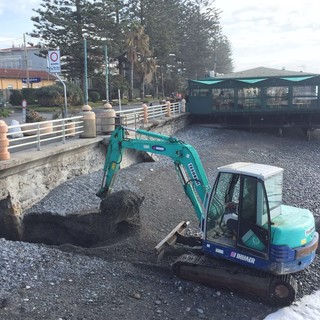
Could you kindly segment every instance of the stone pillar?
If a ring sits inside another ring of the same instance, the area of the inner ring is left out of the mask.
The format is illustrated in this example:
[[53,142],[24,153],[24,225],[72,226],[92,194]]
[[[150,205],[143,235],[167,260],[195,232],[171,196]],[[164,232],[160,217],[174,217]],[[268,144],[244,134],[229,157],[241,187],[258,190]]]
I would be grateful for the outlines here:
[[104,134],[111,134],[115,129],[115,118],[116,116],[115,111],[110,103],[106,103],[104,106],[104,110],[102,111],[100,115],[101,119],[101,132]]
[[8,130],[8,127],[4,121],[0,120],[0,160],[9,160],[10,158],[10,154],[8,150],[9,143],[9,139],[7,138],[6,134]]
[[82,112],[79,114],[83,116],[83,131],[80,135],[80,138],[92,138],[96,137],[96,118],[95,113],[91,111],[93,109],[88,105],[84,105],[82,108]]
[[182,113],[186,112],[186,100],[183,98],[180,103],[181,103],[181,111]]
[[144,118],[143,122],[144,124],[148,124],[148,106],[145,104],[142,105],[143,109],[143,114]]
[[171,117],[171,105],[170,101],[167,101],[166,104],[166,109],[167,107],[166,113],[166,117]]

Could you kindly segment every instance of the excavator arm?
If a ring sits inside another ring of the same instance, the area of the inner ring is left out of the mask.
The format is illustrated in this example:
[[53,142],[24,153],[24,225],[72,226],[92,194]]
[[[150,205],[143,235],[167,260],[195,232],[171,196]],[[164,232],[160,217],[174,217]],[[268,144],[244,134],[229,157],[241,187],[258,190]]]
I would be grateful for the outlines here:
[[[202,230],[205,217],[205,210],[211,189],[204,169],[197,152],[192,146],[181,141],[174,137],[164,135],[139,129],[136,130],[120,126],[115,129],[110,138],[104,166],[104,176],[101,188],[96,195],[103,199],[111,192],[114,179],[122,161],[123,153],[124,149],[132,149],[165,156],[171,158],[173,162],[185,192],[187,196],[190,200],[194,208]],[[130,131],[135,132],[135,137],[130,137]],[[137,138],[137,135],[145,137],[143,138]]]

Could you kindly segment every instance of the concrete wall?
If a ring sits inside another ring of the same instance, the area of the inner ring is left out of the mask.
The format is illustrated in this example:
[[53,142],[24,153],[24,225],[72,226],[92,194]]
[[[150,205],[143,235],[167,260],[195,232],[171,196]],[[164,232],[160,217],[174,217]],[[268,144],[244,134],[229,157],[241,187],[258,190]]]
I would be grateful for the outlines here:
[[[23,216],[23,212],[39,201],[44,197],[53,189],[67,180],[75,177],[102,169],[105,159],[106,148],[108,143],[109,137],[101,137],[89,139],[79,139],[71,140],[63,145],[54,144],[44,147],[42,151],[33,151],[29,150],[22,152],[12,154],[12,160],[0,161],[0,177],[1,181],[0,190],[0,237],[5,237],[8,239],[20,239],[20,222]],[[167,135],[171,135],[178,130],[182,128],[187,124],[188,118],[186,114],[177,116],[156,122],[144,126],[144,129],[153,131]],[[122,164],[126,166],[139,161],[138,153],[132,152],[127,152]]]

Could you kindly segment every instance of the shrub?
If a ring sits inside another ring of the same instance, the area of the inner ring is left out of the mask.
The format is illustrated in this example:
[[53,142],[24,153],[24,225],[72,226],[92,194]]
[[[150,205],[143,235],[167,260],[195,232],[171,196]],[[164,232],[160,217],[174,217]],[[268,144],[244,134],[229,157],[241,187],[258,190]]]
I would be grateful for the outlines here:
[[[41,106],[54,107],[60,107],[64,106],[64,89],[62,84],[56,84],[51,86],[43,87],[37,90],[37,97],[38,101]],[[82,90],[77,86],[68,82],[66,85],[67,89],[67,101],[68,105],[77,106],[83,104],[84,100]]]
[[9,116],[10,114],[10,110],[6,109],[0,108],[0,118],[3,118],[1,117],[5,118]]
[[32,105],[37,104],[37,98],[36,94],[39,89],[25,88],[24,88],[20,90],[11,89],[11,94],[9,100],[11,104],[17,106],[21,106],[23,99],[24,99],[27,101],[28,105]]
[[90,90],[89,89],[88,96],[89,100],[93,102],[96,102],[100,100],[100,93],[98,91]]
[[29,110],[28,112],[27,110],[26,117],[26,123],[30,123],[39,122],[47,120],[46,118],[41,116],[37,111],[33,110]]
[[51,85],[53,86],[49,86],[43,87],[38,89],[36,94],[39,104],[42,106],[52,107],[57,106],[62,106],[64,102],[64,95],[63,90],[60,86],[56,85]]
[[[83,92],[80,87],[72,83],[68,83],[66,84],[67,88],[67,94],[68,104],[71,105],[76,106],[83,105],[84,103],[84,97]],[[60,85],[61,87],[63,86],[61,85]]]
[[10,104],[14,105],[16,106],[21,105],[23,99],[22,92],[20,90],[16,90],[12,89],[11,92],[9,100]]
[[[32,105],[37,104],[37,102],[36,93],[38,89],[28,88],[24,88],[21,90],[22,96],[22,98],[26,100],[28,104],[28,105]],[[21,102],[20,103],[21,105]]]

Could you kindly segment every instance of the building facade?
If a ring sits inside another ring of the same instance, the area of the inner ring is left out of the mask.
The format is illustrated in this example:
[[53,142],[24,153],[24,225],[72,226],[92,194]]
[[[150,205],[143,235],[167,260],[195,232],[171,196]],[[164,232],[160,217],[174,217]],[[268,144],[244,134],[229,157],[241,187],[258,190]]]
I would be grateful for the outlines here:
[[19,90],[23,88],[39,88],[41,87],[55,84],[56,78],[51,74],[46,71],[22,70],[20,69],[0,68],[0,90],[8,90],[15,89]]
[[47,63],[47,59],[40,57],[39,54],[40,52],[38,48],[32,47],[13,47],[6,49],[0,49],[0,68],[14,69],[29,70],[39,70],[46,71],[48,70]]

